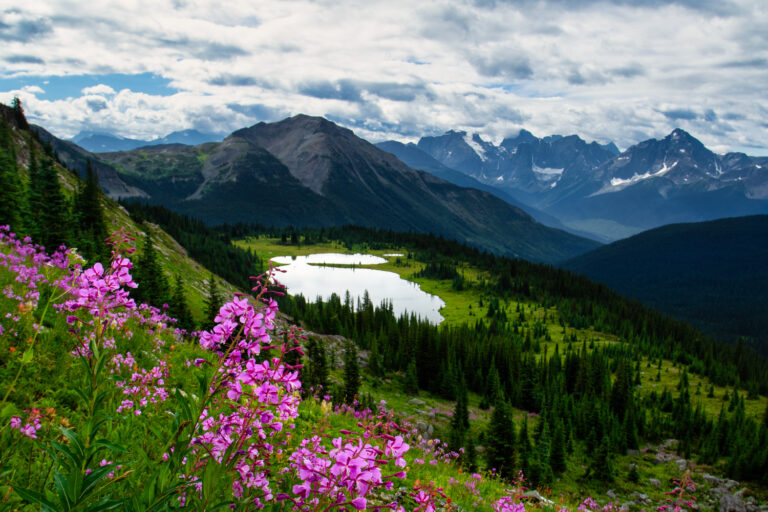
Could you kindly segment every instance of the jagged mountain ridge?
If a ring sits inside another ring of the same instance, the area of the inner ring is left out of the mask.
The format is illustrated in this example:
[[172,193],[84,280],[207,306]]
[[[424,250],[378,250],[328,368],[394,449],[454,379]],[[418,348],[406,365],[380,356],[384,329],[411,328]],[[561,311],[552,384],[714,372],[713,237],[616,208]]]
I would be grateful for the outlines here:
[[677,129],[661,140],[651,139],[638,143],[621,153],[612,145],[588,144],[576,136],[552,136],[539,139],[523,129],[516,137],[505,139],[498,147],[475,136],[469,137],[465,132],[449,132],[442,136],[421,138],[418,146],[441,163],[468,174],[482,182],[503,190],[517,199],[556,217],[567,227],[614,239],[623,237],[668,223],[708,220],[728,216],[768,213],[768,158],[752,157],[739,153],[717,155],[684,130]]
[[293,225],[324,226],[351,224],[404,231],[429,232],[458,240],[499,253],[538,261],[555,262],[591,249],[600,244],[537,223],[529,215],[486,192],[459,187],[424,172],[413,170],[392,155],[355,136],[352,132],[325,119],[299,115],[277,123],[262,123],[236,131],[220,143],[209,143],[194,147],[174,145],[147,147],[131,151],[93,155],[112,167],[126,185],[147,195],[141,198],[203,219],[210,223],[247,222],[281,226]]
[[520,201],[504,190],[482,182],[462,172],[447,167],[420,149],[413,143],[406,144],[391,140],[375,144],[378,148],[393,154],[411,168],[428,172],[440,178],[462,187],[473,188],[488,192],[521,209],[530,215],[538,222],[550,227],[567,231],[578,236],[594,239],[603,242],[608,242],[609,240],[597,237],[593,234],[570,229],[554,216]]

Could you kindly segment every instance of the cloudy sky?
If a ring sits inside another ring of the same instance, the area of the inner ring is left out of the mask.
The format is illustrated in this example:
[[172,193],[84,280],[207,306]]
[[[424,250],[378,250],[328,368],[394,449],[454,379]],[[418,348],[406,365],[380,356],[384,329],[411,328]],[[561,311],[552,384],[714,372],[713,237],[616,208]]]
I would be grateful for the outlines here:
[[300,113],[326,116],[374,142],[386,139],[410,140],[461,128],[496,141],[525,127],[537,135],[578,133],[587,140],[614,141],[622,148],[651,137],[662,137],[679,125],[718,152],[735,150],[768,155],[768,3],[764,0],[315,0],[206,1],[202,0],[129,0],[93,2],[54,0],[0,1],[0,101],[6,103],[19,95],[31,120],[67,139],[82,130],[106,131],[148,140],[183,128],[223,132]]

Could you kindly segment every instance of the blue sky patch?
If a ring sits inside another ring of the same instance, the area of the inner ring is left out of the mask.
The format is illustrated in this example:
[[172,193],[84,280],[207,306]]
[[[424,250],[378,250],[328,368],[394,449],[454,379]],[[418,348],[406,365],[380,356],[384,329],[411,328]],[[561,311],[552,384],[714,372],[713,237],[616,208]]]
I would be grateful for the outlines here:
[[160,96],[170,96],[178,91],[169,86],[171,80],[152,73],[147,72],[138,74],[122,74],[118,73],[57,76],[23,76],[10,78],[0,77],[0,90],[8,91],[20,89],[26,86],[37,86],[44,90],[45,94],[38,94],[40,98],[52,101],[82,96],[82,89],[101,84],[108,85],[117,92],[124,89]]

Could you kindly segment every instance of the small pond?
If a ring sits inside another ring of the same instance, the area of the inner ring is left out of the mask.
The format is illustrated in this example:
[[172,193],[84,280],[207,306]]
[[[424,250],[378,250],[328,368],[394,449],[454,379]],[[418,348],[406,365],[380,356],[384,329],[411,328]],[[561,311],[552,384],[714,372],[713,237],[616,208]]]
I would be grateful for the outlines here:
[[423,292],[418,284],[402,279],[397,273],[366,268],[342,268],[324,265],[372,265],[384,263],[388,260],[377,256],[361,254],[334,254],[329,253],[295,257],[285,256],[271,258],[276,263],[281,264],[281,269],[285,271],[276,275],[279,282],[287,287],[289,293],[293,295],[301,294],[310,302],[320,296],[327,301],[334,292],[343,300],[348,290],[355,304],[362,298],[367,290],[372,303],[377,306],[386,300],[392,303],[394,313],[398,316],[406,312],[415,314],[436,324],[444,320],[439,311],[445,304],[440,297]]

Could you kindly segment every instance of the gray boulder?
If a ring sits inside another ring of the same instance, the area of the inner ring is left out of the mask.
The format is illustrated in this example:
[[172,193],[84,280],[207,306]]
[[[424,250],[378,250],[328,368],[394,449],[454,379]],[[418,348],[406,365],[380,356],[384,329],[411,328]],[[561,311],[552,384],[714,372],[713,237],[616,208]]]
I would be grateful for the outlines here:
[[532,490],[526,492],[522,494],[522,497],[531,499],[532,501],[536,501],[542,504],[547,505],[554,505],[554,502],[540,495],[540,493],[536,490]]
[[720,499],[719,505],[720,505],[719,512],[747,512],[746,505],[741,495],[735,494],[724,494]]

